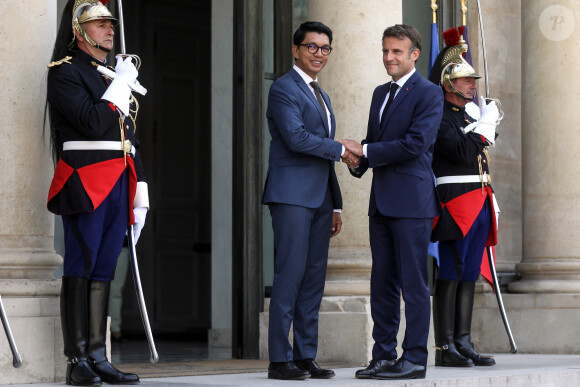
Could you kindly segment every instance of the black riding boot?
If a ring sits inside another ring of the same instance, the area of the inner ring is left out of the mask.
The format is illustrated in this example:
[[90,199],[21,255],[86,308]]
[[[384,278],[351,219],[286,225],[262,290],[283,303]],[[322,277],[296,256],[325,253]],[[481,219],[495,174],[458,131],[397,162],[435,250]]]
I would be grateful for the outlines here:
[[475,282],[459,282],[457,293],[456,308],[455,333],[455,344],[459,353],[472,360],[476,366],[492,366],[496,364],[494,358],[487,356],[483,356],[475,351],[470,337],[471,331],[472,317],[475,288]]
[[136,374],[128,373],[124,373],[116,369],[106,358],[106,339],[108,302],[110,282],[90,281],[89,311],[89,336],[88,355],[92,368],[101,379],[104,382],[111,384],[139,384],[139,379]]
[[62,277],[61,300],[61,320],[64,344],[64,354],[68,357],[66,376],[66,384],[83,386],[101,384],[101,380],[97,374],[93,371],[89,363],[87,355],[88,315],[88,300],[89,290],[88,286],[89,282],[87,279],[79,277]]
[[433,300],[433,310],[434,328],[436,348],[435,361],[435,366],[458,367],[470,367],[474,365],[472,361],[466,358],[459,353],[455,347],[454,338],[455,303],[458,281],[439,279],[436,282],[435,293]]

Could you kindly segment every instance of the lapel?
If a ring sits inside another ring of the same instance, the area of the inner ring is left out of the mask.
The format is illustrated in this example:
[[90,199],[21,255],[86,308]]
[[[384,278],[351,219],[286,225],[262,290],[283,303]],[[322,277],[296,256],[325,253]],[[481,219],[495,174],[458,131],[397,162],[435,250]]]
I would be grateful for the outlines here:
[[[412,91],[419,76],[420,76],[417,70],[405,83],[402,88],[400,88],[398,93],[392,103],[388,111],[384,121],[379,127],[379,135],[383,135],[382,134],[387,126],[389,121],[393,114],[393,112],[397,110],[407,97]],[[384,95],[381,103],[381,105],[384,100]],[[390,82],[388,85],[390,86]]]
[[[326,117],[326,112],[323,111],[314,94],[306,84],[299,74],[293,69],[291,69],[291,74],[297,85],[316,108],[318,111],[326,132],[327,134],[329,133],[327,115]],[[323,99],[329,110],[331,114],[331,121],[333,116],[331,111],[330,106],[329,100],[325,93],[320,89]]]

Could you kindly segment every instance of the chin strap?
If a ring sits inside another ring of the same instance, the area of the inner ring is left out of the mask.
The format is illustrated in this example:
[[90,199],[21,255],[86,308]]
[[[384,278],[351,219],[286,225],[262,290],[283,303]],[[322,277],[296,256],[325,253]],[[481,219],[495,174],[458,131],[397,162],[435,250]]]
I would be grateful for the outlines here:
[[457,90],[453,87],[452,88],[452,92],[457,95],[466,100],[469,102],[472,102],[473,100],[473,98],[469,98],[462,93]]
[[91,45],[96,48],[101,50],[107,53],[111,52],[111,49],[106,48],[101,46],[96,42],[83,30],[81,34],[82,34],[83,38]]

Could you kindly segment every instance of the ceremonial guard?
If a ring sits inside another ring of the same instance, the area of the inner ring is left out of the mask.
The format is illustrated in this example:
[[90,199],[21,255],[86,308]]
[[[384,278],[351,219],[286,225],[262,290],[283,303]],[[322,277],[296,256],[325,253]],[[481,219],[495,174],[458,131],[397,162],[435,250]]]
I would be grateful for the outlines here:
[[432,237],[432,241],[439,241],[439,257],[440,263],[433,301],[433,312],[436,348],[435,365],[453,367],[490,366],[496,364],[493,358],[481,355],[475,351],[471,339],[471,327],[475,287],[486,246],[494,246],[497,242],[496,206],[490,182],[488,147],[494,146],[496,135],[495,128],[501,118],[496,102],[481,99],[481,112],[472,101],[476,95],[476,80],[480,77],[461,55],[469,49],[456,28],[443,33],[448,46],[439,54],[429,80],[441,85],[445,98],[443,115],[435,144],[432,167],[437,180],[437,191],[441,201],[442,213],[435,221]]
[[63,217],[65,248],[61,298],[61,313],[64,342],[64,352],[68,359],[66,383],[74,385],[113,384],[139,384],[138,375],[121,372],[113,367],[106,358],[106,338],[108,299],[110,285],[128,225],[134,224],[136,241],[144,224],[149,203],[142,165],[135,138],[135,121],[138,105],[131,93],[130,85],[135,84],[138,72],[130,57],[117,57],[114,79],[106,78],[97,70],[97,66],[106,66],[107,55],[113,48],[113,29],[118,23],[102,1],[94,0],[69,0],[64,10],[48,72],[47,93],[53,154],[57,163],[48,198],[48,210]]

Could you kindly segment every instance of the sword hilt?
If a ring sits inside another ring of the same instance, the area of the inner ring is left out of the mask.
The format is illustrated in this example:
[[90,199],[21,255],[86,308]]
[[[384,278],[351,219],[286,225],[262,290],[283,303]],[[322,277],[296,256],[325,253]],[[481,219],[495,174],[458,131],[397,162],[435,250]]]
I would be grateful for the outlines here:
[[[98,66],[97,69],[100,73],[112,79],[116,79],[116,73],[108,68],[103,66]],[[146,95],[147,91],[148,90],[141,85],[137,83],[129,83],[128,86],[134,91],[142,95]]]

